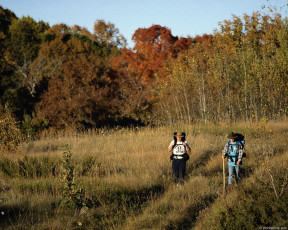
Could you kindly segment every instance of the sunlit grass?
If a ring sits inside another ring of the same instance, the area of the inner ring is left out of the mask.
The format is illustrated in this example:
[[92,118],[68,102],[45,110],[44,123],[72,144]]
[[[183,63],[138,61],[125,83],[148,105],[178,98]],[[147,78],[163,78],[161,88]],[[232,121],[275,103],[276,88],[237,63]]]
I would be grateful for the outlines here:
[[[226,124],[199,124],[188,126],[180,125],[176,127],[169,126],[154,128],[95,130],[78,134],[70,132],[44,135],[38,140],[22,143],[17,154],[2,154],[0,159],[2,192],[0,208],[5,212],[1,223],[11,229],[66,229],[79,228],[80,221],[82,228],[105,229],[180,229],[184,223],[186,229],[207,227],[203,221],[207,221],[208,215],[214,215],[213,206],[218,208],[236,202],[232,194],[237,195],[237,191],[230,192],[225,200],[222,196],[222,165],[221,152],[227,141],[226,134],[231,131],[243,133],[246,138],[246,147],[247,157],[243,159],[242,172],[243,188],[248,189],[260,179],[267,183],[267,189],[273,196],[273,189],[269,184],[269,178],[263,169],[259,165],[260,160],[269,160],[273,175],[277,178],[285,171],[285,163],[287,159],[288,145],[286,139],[288,131],[288,125],[286,121],[277,122]],[[62,160],[63,150],[63,145],[68,145],[72,154],[72,162],[74,167],[76,187],[85,189],[85,196],[95,202],[94,207],[84,212],[73,210],[67,210],[60,206],[63,186],[61,179],[63,168]],[[177,189],[172,181],[172,169],[167,148],[172,139],[173,131],[185,131],[191,148],[190,159],[187,163],[187,173],[184,186]],[[281,184],[282,176],[277,182],[278,189]],[[23,212],[28,213],[24,217]]]

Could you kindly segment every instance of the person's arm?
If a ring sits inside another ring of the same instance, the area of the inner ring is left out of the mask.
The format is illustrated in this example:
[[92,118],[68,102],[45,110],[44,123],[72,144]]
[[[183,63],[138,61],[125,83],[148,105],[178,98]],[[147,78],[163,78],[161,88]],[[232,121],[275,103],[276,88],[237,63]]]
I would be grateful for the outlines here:
[[187,154],[188,153],[192,152],[191,151],[191,149],[189,145],[185,140],[183,143],[184,147],[185,146]]
[[228,144],[227,142],[222,153],[222,157],[223,159],[227,157],[228,153]]
[[242,159],[243,153],[243,147],[240,143],[238,146],[238,152],[239,150],[238,154],[238,158],[237,165],[239,165]]
[[168,152],[171,152],[173,148],[175,141],[172,141],[169,146],[168,148]]

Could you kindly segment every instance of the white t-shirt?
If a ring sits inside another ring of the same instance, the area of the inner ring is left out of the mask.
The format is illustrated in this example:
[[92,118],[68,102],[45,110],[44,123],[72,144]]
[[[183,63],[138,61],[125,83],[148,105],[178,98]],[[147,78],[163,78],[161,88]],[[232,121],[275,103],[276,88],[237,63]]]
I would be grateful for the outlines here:
[[[172,151],[174,155],[182,155],[186,153],[186,147],[184,146],[182,141],[179,142],[178,140],[177,143],[175,147],[174,147]],[[174,145],[174,140],[172,141],[171,142],[168,148]],[[187,141],[185,141],[185,143],[187,146],[187,147],[191,148],[190,147]]]

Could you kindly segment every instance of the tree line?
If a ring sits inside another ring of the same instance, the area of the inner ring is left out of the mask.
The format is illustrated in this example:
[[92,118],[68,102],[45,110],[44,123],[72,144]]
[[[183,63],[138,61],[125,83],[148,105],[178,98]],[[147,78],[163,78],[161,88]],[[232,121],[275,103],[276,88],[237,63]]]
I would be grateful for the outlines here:
[[161,96],[166,99],[170,97],[170,100],[159,100],[162,113],[170,122],[199,119],[203,121],[211,120],[213,121],[230,120],[234,121],[238,120],[253,121],[261,119],[276,119],[283,115],[287,116],[288,89],[287,64],[288,59],[287,52],[288,39],[287,21],[282,19],[280,15],[276,14],[272,17],[266,15],[262,16],[258,13],[254,13],[250,16],[244,15],[243,20],[235,15],[232,20],[221,22],[219,30],[214,35],[200,38],[200,42],[194,44],[185,55],[180,57],[170,65],[169,81],[163,83],[164,90]]
[[263,15],[257,12],[250,15],[236,16],[219,23],[220,29],[212,34],[185,38],[172,35],[171,30],[164,26],[154,25],[148,28],[138,28],[132,38],[135,44],[133,48],[127,48],[126,41],[114,24],[100,20],[95,21],[93,33],[77,25],[70,27],[64,24],[51,25],[42,21],[36,21],[28,16],[19,18],[11,11],[0,6],[0,115],[2,119],[8,113],[12,114],[24,132],[32,135],[46,128],[62,129],[67,128],[84,129],[104,126],[140,124],[171,124],[179,122],[187,123],[213,121],[259,120],[263,118],[274,119],[288,115],[288,79],[287,75],[288,49],[288,25],[286,19],[282,19],[281,14]]

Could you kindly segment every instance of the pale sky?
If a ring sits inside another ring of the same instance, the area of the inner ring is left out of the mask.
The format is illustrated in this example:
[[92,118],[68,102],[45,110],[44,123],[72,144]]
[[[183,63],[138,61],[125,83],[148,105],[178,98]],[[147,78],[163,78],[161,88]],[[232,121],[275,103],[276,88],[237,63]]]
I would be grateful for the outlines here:
[[244,13],[251,15],[254,11],[267,12],[267,8],[262,10],[262,6],[276,6],[278,10],[283,16],[287,15],[287,8],[281,9],[284,5],[288,3],[288,0],[190,0],[0,0],[0,5],[4,8],[13,11],[17,17],[30,16],[37,21],[42,20],[49,23],[50,26],[61,23],[64,23],[69,26],[78,25],[86,28],[93,33],[93,26],[96,20],[101,19],[112,22],[127,40],[130,47],[133,46],[131,39],[135,31],[139,28],[147,28],[156,24],[168,27],[174,36],[185,37],[189,36],[193,37],[197,35],[209,34],[213,34],[214,30],[219,28],[218,23],[223,21],[232,19],[232,14],[242,18]]

